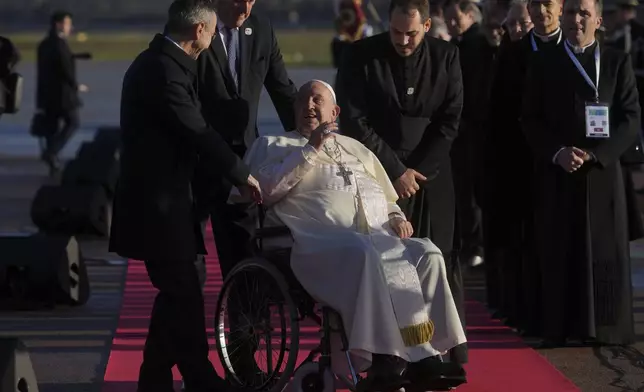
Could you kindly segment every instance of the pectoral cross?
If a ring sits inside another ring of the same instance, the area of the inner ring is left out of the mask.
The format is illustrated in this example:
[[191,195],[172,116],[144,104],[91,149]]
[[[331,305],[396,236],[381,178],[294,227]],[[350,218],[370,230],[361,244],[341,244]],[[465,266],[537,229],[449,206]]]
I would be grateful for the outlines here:
[[352,185],[350,177],[353,173],[350,169],[347,168],[343,165],[339,165],[339,171],[335,174],[344,178],[344,186],[348,186]]

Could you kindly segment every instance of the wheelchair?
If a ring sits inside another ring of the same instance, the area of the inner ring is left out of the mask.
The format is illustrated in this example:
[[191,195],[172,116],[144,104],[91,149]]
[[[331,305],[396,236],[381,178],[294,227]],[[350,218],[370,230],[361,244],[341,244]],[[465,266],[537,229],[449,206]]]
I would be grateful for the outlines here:
[[[257,207],[257,227],[250,241],[253,255],[235,266],[230,272],[224,282],[217,302],[215,316],[215,339],[217,351],[227,379],[233,386],[263,392],[281,392],[290,383],[291,392],[336,392],[336,380],[353,392],[376,392],[356,370],[349,355],[348,342],[340,315],[329,307],[319,305],[306,291],[295,276],[290,266],[290,257],[292,241],[290,230],[284,226],[264,227],[266,212],[261,205]],[[300,365],[296,367],[300,346],[311,342],[301,334],[300,322],[311,319],[321,337]],[[334,374],[331,368],[331,335],[338,332],[348,367],[347,374]],[[433,386],[432,391],[447,391],[453,389],[451,383]],[[409,386],[407,391],[418,392],[416,387]]]
[[[235,386],[261,391],[280,392],[290,383],[294,392],[331,392],[336,390],[335,383],[336,377],[352,392],[361,391],[357,387],[362,378],[354,368],[348,352],[348,342],[339,314],[330,308],[318,305],[297,280],[290,267],[291,246],[282,244],[291,241],[290,230],[286,227],[264,227],[265,211],[258,205],[258,227],[251,238],[251,245],[254,255],[238,264],[230,272],[224,282],[217,302],[215,316],[215,338],[217,351],[228,381]],[[296,369],[297,356],[302,343],[300,323],[305,320],[313,320],[322,338]],[[339,333],[349,369],[349,375],[335,375],[331,370],[331,333]],[[277,240],[280,245],[267,245],[272,240]]]

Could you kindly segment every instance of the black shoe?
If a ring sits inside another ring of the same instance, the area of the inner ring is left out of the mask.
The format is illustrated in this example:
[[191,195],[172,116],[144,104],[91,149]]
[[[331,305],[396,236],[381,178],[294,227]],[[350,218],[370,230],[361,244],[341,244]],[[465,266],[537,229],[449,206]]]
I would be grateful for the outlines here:
[[405,375],[407,365],[406,361],[399,357],[388,355],[374,354],[372,366],[367,372],[367,377],[359,382],[356,388],[357,392],[389,392],[396,391],[402,388],[406,388],[410,385],[410,381]]
[[409,364],[406,374],[411,383],[411,388],[406,388],[406,392],[435,391],[447,391],[457,387],[467,382],[466,373],[464,369],[460,364],[451,362],[442,362],[438,356],[423,359],[421,361]]

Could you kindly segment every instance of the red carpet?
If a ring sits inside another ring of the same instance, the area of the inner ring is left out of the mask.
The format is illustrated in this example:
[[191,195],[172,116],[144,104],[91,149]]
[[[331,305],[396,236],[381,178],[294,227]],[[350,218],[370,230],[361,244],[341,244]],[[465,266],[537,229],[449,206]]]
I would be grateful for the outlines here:
[[[580,391],[577,387],[560,373],[545,359],[536,352],[528,347],[509,329],[496,320],[492,320],[483,304],[476,302],[467,302],[468,335],[470,346],[470,362],[467,366],[469,383],[457,389],[462,392],[551,392]],[[142,351],[147,331],[149,315],[156,292],[149,282],[142,262],[131,261],[129,266],[119,323],[114,339],[104,381],[102,392],[136,392],[136,382],[142,357]],[[210,254],[208,261],[208,279],[206,291],[206,307],[208,315],[208,333],[213,334],[213,322],[217,296],[222,284],[211,234],[210,232],[207,240]],[[301,339],[313,338],[316,334],[316,330],[307,324],[301,327]],[[223,371],[216,354],[213,340],[211,338],[211,359],[221,376]],[[301,360],[307,355],[308,351],[300,350]],[[175,372],[175,380],[180,380],[179,372]]]

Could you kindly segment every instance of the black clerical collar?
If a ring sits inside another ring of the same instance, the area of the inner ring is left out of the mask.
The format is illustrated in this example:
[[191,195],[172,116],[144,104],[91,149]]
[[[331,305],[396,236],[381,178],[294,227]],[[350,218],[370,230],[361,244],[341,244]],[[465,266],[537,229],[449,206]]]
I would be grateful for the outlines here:
[[594,40],[589,44],[582,47],[574,45],[567,40],[566,39],[566,44],[574,54],[582,54],[587,50],[594,47],[596,41]]
[[532,34],[541,41],[544,42],[548,42],[557,39],[557,41],[560,37],[561,33],[561,29],[559,26],[555,31],[549,34],[545,35],[541,35],[537,33],[533,28],[532,33]]

